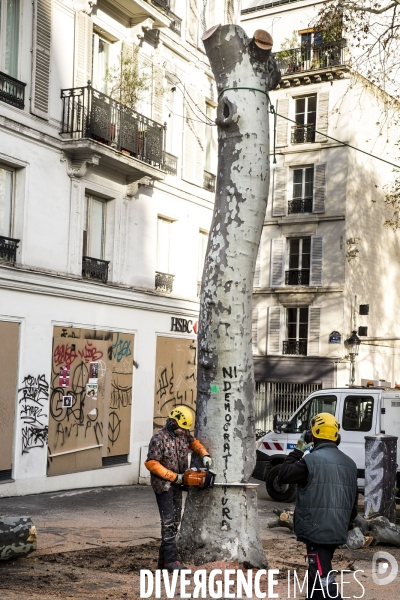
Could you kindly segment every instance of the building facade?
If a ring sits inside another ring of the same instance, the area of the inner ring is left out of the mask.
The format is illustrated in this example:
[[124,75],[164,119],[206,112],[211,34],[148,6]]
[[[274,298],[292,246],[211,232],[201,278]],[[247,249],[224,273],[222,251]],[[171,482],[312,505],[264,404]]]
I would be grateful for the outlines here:
[[[271,429],[274,412],[287,418],[314,389],[352,384],[352,368],[355,367],[355,384],[360,385],[362,380],[385,380],[393,385],[400,380],[399,344],[400,326],[396,305],[399,292],[399,235],[382,225],[391,216],[384,203],[385,186],[394,180],[393,166],[378,158],[397,164],[396,143],[398,136],[385,113],[386,95],[349,69],[349,49],[339,30],[329,36],[311,26],[321,4],[305,0],[273,3],[247,2],[242,7],[242,25],[249,35],[260,27],[273,35],[275,56],[282,74],[281,86],[269,95],[277,113],[276,123],[271,121],[271,184],[269,201],[255,280],[253,325],[257,402],[257,425],[260,430]],[[361,341],[357,357],[346,342],[354,330]]]
[[[140,477],[141,451],[174,404],[183,403],[194,409],[196,394],[196,324],[198,313],[198,291],[213,206],[216,169],[216,133],[213,124],[216,101],[213,77],[200,40],[202,32],[213,23],[238,20],[238,2],[114,0],[14,0],[1,4],[0,125],[0,348],[0,495],[15,495],[91,486],[136,483]],[[142,93],[131,96],[134,86]]]

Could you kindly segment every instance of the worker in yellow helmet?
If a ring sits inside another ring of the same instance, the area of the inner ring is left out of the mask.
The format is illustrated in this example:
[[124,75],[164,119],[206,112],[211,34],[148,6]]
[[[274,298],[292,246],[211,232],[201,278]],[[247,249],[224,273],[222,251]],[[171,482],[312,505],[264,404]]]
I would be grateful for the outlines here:
[[189,433],[193,422],[193,415],[191,409],[183,405],[178,405],[171,411],[165,425],[150,440],[147,459],[145,465],[151,473],[151,484],[155,493],[160,514],[162,541],[159,552],[158,569],[166,569],[170,571],[186,569],[179,560],[175,539],[181,519],[183,474],[188,467],[188,460],[189,450],[201,457],[204,466],[211,466],[212,462],[208,452],[201,443]]
[[337,448],[340,442],[339,424],[334,416],[328,413],[319,413],[310,420],[310,429],[303,432],[295,448],[287,457],[280,470],[278,477],[278,483],[298,483],[296,505],[294,517],[294,529],[298,540],[306,543],[308,558],[308,587],[307,600],[321,600],[328,597],[340,600],[341,596],[332,571],[332,558],[335,550],[338,546],[347,542],[348,531],[350,523],[357,515],[358,490],[357,485],[357,468],[355,462]]

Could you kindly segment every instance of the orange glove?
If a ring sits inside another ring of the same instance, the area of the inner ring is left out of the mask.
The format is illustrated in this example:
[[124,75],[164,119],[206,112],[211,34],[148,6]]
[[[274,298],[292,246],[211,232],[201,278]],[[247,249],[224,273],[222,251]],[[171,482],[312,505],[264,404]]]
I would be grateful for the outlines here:
[[201,443],[195,438],[191,445],[189,447],[191,451],[198,455],[202,458],[207,455],[208,457],[209,453]]
[[149,460],[144,463],[147,469],[153,474],[158,476],[163,479],[170,480],[168,481],[174,482],[177,480],[178,474],[170,470],[165,467],[159,462],[155,460]]

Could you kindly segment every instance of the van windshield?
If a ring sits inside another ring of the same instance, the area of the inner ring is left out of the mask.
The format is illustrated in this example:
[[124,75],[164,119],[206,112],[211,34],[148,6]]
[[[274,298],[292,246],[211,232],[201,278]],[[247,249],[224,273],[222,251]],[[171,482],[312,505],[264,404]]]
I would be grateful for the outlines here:
[[316,414],[324,412],[329,413],[335,416],[337,403],[337,397],[334,395],[319,395],[313,397],[298,413],[294,415],[292,421],[294,424],[294,432],[301,433],[309,428],[310,421]]

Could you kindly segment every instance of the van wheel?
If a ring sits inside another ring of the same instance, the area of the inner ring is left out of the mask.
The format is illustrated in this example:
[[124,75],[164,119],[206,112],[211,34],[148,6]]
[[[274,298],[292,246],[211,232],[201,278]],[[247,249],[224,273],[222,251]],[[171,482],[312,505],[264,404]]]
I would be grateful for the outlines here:
[[283,502],[291,502],[295,499],[296,495],[296,491],[297,487],[296,484],[278,484],[277,479],[281,466],[282,465],[275,465],[269,472],[267,476],[266,483],[266,488],[268,493],[272,500]]

